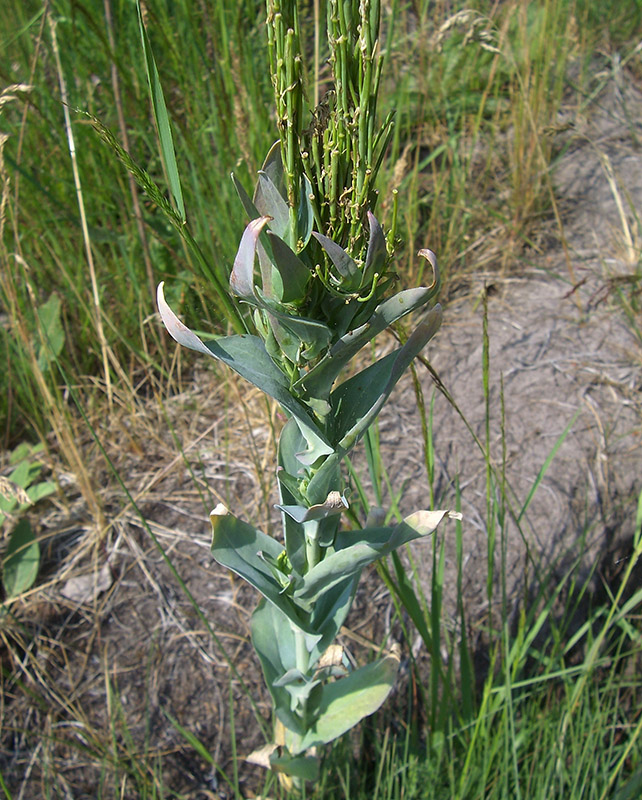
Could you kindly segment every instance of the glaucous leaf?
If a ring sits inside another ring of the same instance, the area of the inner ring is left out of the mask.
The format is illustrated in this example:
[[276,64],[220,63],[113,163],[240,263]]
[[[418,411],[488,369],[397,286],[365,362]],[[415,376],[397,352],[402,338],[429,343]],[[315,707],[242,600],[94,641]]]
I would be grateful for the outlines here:
[[290,516],[295,522],[299,523],[322,520],[329,516],[340,514],[349,507],[345,494],[342,494],[337,491],[331,491],[324,502],[307,507],[299,505],[277,505],[276,507]]
[[280,140],[276,140],[270,148],[261,167],[261,172],[265,173],[270,179],[281,195],[285,200],[287,197],[287,192],[285,186],[285,178],[283,168],[281,148],[281,144]]
[[[308,360],[312,360],[328,349],[332,336],[330,329],[323,322],[289,314],[282,310],[279,303],[269,299],[257,287],[256,292],[257,302],[278,320],[278,328],[286,330],[300,342],[301,355]],[[279,332],[275,326],[274,333],[278,340]]]
[[276,540],[234,516],[224,506],[219,505],[210,514],[212,530],[212,543],[211,548],[213,556],[217,562],[239,575],[249,583],[296,624],[300,623],[298,611],[288,596],[282,593],[283,586],[275,579],[268,563],[258,553],[264,553],[276,561],[284,549]]
[[319,778],[319,758],[315,756],[293,756],[286,753],[279,755],[275,752],[270,755],[269,762],[270,768],[277,773],[282,773],[311,782],[316,782]]
[[[278,455],[279,469],[277,473],[279,480],[279,491],[281,503],[287,505],[298,505],[305,502],[299,486],[299,474],[302,470],[302,466],[295,455],[305,447],[305,441],[294,420],[289,420],[284,427],[279,438]],[[283,514],[282,518],[286,550],[293,568],[300,573],[304,572],[306,566],[305,541],[302,528],[289,515]]]
[[290,620],[274,606],[262,599],[251,617],[251,630],[252,642],[260,661],[266,683],[272,697],[277,716],[288,730],[298,738],[302,732],[299,721],[290,709],[290,697],[285,688],[276,685],[279,679],[290,670],[296,669],[296,641]]
[[305,298],[307,285],[312,274],[289,246],[278,236],[271,231],[268,235],[271,242],[274,259],[274,266],[280,278],[280,285],[277,289],[275,279],[273,278],[274,299],[286,303],[301,303]]
[[304,407],[290,392],[289,381],[266,352],[264,344],[258,337],[249,335],[239,335],[224,337],[204,343],[197,335],[181,322],[165,301],[163,290],[163,282],[158,287],[157,299],[159,311],[165,327],[174,340],[187,347],[220,360],[274,399],[288,412],[294,417],[307,446],[298,456],[302,464],[311,464],[323,456],[332,454],[333,450]]
[[362,274],[361,281],[359,288],[364,289],[369,288],[373,281],[375,274],[381,276],[385,268],[385,264],[388,256],[385,239],[382,229],[379,223],[372,213],[368,210],[367,215],[370,228],[370,234],[365,263]]
[[335,552],[328,555],[302,578],[293,596],[297,600],[302,600],[313,603],[339,583],[347,578],[358,576],[365,567],[390,553],[405,543],[432,533],[440,523],[451,512],[445,511],[417,511],[395,527],[368,528],[358,531],[345,531],[338,534],[335,543]]
[[287,241],[290,239],[289,230],[289,208],[286,201],[266,172],[260,170],[254,195],[253,202],[260,214],[271,217],[270,229],[280,237]]
[[431,298],[436,290],[434,286],[405,290],[386,300],[377,307],[368,322],[341,337],[331,348],[325,356],[295,384],[295,388],[304,390],[313,397],[328,398],[334,382],[347,363],[370,341],[377,335],[407,314],[424,306]]
[[406,369],[440,327],[442,315],[441,308],[438,304],[418,326],[403,346],[342,384],[330,394],[330,403],[335,413],[333,418],[334,426],[331,439],[340,451],[347,452],[352,448],[358,439],[373,422],[393,389]]
[[255,219],[261,216],[242,184],[232,172],[231,178],[240,200],[249,219]]
[[342,289],[347,292],[357,291],[361,280],[361,273],[356,263],[343,248],[328,237],[317,232],[311,234],[317,239],[337,270],[338,274],[345,280],[342,284]]
[[272,684],[277,688],[284,688],[290,697],[290,707],[292,712],[299,713],[304,710],[305,705],[314,689],[319,686],[321,681],[317,679],[312,679],[297,669],[290,669]]
[[251,303],[256,305],[254,274],[254,267],[257,244],[260,233],[272,217],[263,216],[253,220],[246,226],[239,245],[230,277],[230,289],[236,295]]
[[365,717],[375,712],[387,698],[395,683],[400,658],[394,653],[356,670],[346,677],[322,686],[318,716],[314,724],[301,739],[298,752],[302,752],[309,748],[330,742],[349,730]]
[[297,214],[298,239],[297,246],[299,251],[307,246],[311,235],[314,222],[314,214],[311,202],[311,198],[313,194],[312,186],[305,173],[302,177]]
[[310,626],[320,634],[319,640],[309,647],[311,663],[315,663],[333,642],[343,624],[352,604],[358,581],[359,575],[345,579],[334,586],[333,591],[321,595],[313,605]]

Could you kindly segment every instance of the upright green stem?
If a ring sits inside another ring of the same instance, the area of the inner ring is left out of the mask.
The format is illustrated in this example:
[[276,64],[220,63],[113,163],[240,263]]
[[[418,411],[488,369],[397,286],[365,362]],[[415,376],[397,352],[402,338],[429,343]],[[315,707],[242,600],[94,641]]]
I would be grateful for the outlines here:
[[309,666],[309,652],[305,640],[305,634],[301,629],[293,625],[292,627],[295,635],[296,651],[295,655],[297,667],[301,673],[306,674]]
[[321,558],[321,550],[319,542],[319,520],[311,520],[303,523],[303,527],[305,539],[306,557],[308,571],[320,562]]

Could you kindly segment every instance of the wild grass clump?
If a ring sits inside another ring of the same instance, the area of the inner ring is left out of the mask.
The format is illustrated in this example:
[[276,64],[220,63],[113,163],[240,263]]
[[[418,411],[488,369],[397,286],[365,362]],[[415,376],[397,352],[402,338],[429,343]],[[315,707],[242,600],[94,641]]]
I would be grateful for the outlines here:
[[[61,360],[72,381],[84,386],[83,376],[101,373],[98,393],[117,382],[128,395],[166,382],[170,368],[152,321],[154,276],[170,280],[172,299],[213,326],[226,324],[211,294],[214,279],[224,287],[235,255],[236,232],[244,220],[229,173],[248,186],[274,138],[268,49],[264,45],[262,2],[183,5],[172,10],[162,1],[142,6],[174,126],[174,141],[191,232],[203,258],[194,253],[163,214],[98,140],[85,112],[100,120],[156,185],[164,185],[164,166],[155,145],[155,123],[147,97],[147,76],[136,23],[128,7],[90,0],[79,4],[58,3],[52,8],[12,4],[6,14],[5,62],[3,88],[22,85],[1,108],[5,178],[3,274],[26,270],[35,296],[19,300],[24,331],[36,334],[29,304],[42,305],[54,291],[61,299],[61,322],[68,335]],[[374,190],[383,189],[377,209],[383,225],[399,237],[398,262],[410,285],[422,283],[422,268],[413,256],[427,241],[440,256],[446,293],[472,270],[508,263],[507,254],[536,243],[542,216],[554,201],[548,172],[557,147],[554,133],[567,70],[594,44],[575,4],[559,0],[538,8],[520,3],[501,3],[490,15],[445,4],[433,12],[431,4],[395,5],[383,15],[381,49],[387,60],[387,70],[377,78],[377,63],[372,64],[372,89],[378,81],[382,136],[366,131],[382,161],[378,186],[366,186],[372,207]],[[7,442],[19,433],[22,415],[32,416],[38,430],[46,430],[48,420],[39,418],[38,393],[23,353],[22,336],[10,336],[4,342],[12,381],[3,390]],[[318,72],[314,72],[314,14],[302,18],[311,107],[320,103],[313,126],[302,123],[300,133],[314,137],[328,110],[328,44],[318,44]],[[308,176],[325,168],[310,146]],[[389,148],[387,119],[394,110],[397,124]],[[86,230],[82,235],[78,200],[85,206]],[[90,258],[98,280],[92,286]],[[64,86],[68,106],[60,105]]]

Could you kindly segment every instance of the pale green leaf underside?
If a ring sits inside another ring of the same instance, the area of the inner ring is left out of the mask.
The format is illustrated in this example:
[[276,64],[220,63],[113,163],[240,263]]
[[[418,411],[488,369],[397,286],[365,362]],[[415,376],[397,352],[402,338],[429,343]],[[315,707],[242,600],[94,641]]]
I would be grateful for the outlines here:
[[394,684],[398,668],[398,659],[391,655],[381,660],[365,666],[353,672],[348,676],[323,687],[318,719],[301,739],[297,752],[302,752],[311,747],[328,743],[352,728],[362,719],[378,710],[388,696]]

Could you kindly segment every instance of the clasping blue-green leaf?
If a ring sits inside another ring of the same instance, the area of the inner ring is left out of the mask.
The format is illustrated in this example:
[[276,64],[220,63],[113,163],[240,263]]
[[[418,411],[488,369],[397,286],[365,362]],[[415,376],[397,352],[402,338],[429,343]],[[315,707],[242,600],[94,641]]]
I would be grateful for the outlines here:
[[157,295],[157,303],[162,320],[169,333],[178,343],[196,351],[218,359],[280,403],[283,408],[293,416],[306,444],[306,449],[297,454],[299,461],[304,465],[312,464],[323,456],[333,454],[333,449],[311,418],[305,408],[290,392],[288,379],[269,356],[262,341],[258,337],[247,334],[224,337],[205,343],[179,319],[166,302],[163,291],[163,283],[159,283]]
[[442,316],[441,308],[438,304],[431,310],[402,347],[382,359],[342,384],[331,393],[330,402],[334,412],[334,428],[331,440],[340,451],[348,451],[372,423],[406,369],[440,327]]
[[405,290],[381,303],[375,310],[367,323],[345,334],[334,344],[326,355],[295,384],[295,388],[304,390],[315,398],[328,398],[334,382],[348,362],[369,342],[380,333],[407,314],[424,306],[435,293],[435,284],[431,286]]
[[282,583],[275,578],[268,559],[277,562],[283,551],[283,547],[274,539],[229,513],[224,506],[219,505],[210,514],[212,530],[212,553],[217,562],[238,574],[255,588],[287,617],[298,626],[303,624],[295,605],[284,591]]
[[384,658],[356,670],[346,677],[322,687],[317,719],[301,739],[298,748],[295,752],[303,752],[309,748],[330,742],[352,728],[362,719],[378,710],[388,696],[394,685],[398,671],[399,657],[396,653],[392,653]]
[[443,519],[452,513],[446,510],[439,511],[417,511],[395,527],[368,528],[358,531],[343,531],[337,535],[335,543],[335,552],[328,555],[302,578],[293,594],[294,599],[313,603],[317,601],[320,595],[324,595],[336,585],[347,578],[358,576],[365,567],[390,553],[405,543],[432,533]]

